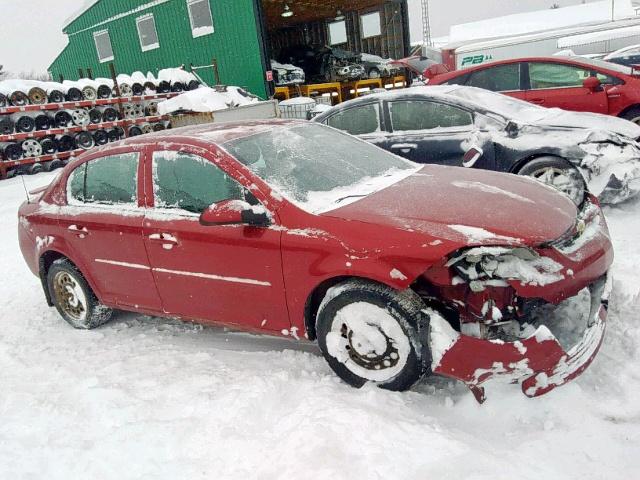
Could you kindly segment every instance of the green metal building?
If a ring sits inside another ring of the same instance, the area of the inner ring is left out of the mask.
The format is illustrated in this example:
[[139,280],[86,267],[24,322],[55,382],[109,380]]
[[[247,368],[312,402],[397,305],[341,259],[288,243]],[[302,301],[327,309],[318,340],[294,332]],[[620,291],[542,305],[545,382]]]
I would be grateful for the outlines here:
[[55,81],[61,78],[72,80],[85,76],[94,78],[111,76],[109,65],[113,62],[116,72],[130,74],[135,71],[157,73],[159,69],[183,66],[188,70],[199,67],[198,73],[208,85],[218,83],[241,86],[263,98],[270,96],[274,84],[266,79],[270,60],[277,50],[295,44],[310,43],[332,45],[384,56],[401,57],[408,53],[409,41],[408,17],[406,0],[95,0],[66,24],[63,30],[68,37],[68,44],[48,69]]

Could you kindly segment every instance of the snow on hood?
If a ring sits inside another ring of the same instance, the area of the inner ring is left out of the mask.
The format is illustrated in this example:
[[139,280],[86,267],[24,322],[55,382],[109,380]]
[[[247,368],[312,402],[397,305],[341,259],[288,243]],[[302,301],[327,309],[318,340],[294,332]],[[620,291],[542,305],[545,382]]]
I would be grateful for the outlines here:
[[576,220],[577,211],[573,202],[553,189],[529,178],[481,170],[427,165],[418,172],[387,188],[344,207],[325,213],[326,215],[384,225],[419,232],[441,239],[475,245],[535,245],[557,239],[573,226]]
[[195,90],[187,92],[168,100],[158,103],[158,110],[161,115],[166,115],[180,111],[203,112],[213,112],[250,104],[261,101],[256,97],[250,96],[242,89],[238,87],[227,87],[226,92],[206,87],[202,87]]
[[556,108],[548,109],[541,108],[540,111],[536,111],[536,118],[529,117],[524,113],[522,117],[523,122],[534,125],[555,127],[576,128],[592,130],[597,130],[612,131],[627,138],[636,139],[640,138],[640,126],[626,120],[612,116],[593,113],[568,111]]

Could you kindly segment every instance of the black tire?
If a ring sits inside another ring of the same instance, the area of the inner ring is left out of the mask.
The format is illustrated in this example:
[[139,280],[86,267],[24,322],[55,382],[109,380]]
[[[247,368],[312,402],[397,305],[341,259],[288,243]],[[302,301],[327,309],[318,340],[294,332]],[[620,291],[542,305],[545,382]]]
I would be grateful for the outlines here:
[[[359,388],[370,381],[382,388],[395,391],[403,391],[408,389],[423,376],[430,373],[431,356],[428,346],[429,317],[422,312],[425,306],[421,299],[412,291],[398,292],[386,286],[362,279],[353,279],[341,283],[329,290],[318,312],[316,328],[318,343],[327,362],[337,375],[349,385]],[[396,338],[389,337],[385,331],[368,322],[366,328],[370,327],[382,334],[378,339],[385,341],[386,349],[382,354],[371,350],[365,355],[357,351],[355,344],[358,340],[358,335],[353,324],[343,323],[341,327],[334,322],[341,322],[337,315],[344,309],[357,303],[365,303],[386,315],[386,325],[396,332]],[[388,369],[389,378],[384,378],[384,371]],[[397,337],[399,333],[404,334],[404,338]],[[344,356],[340,361],[336,355]],[[371,355],[379,355],[373,359]]]
[[96,328],[110,321],[113,310],[101,304],[79,270],[68,259],[57,259],[51,266],[47,274],[47,285],[55,306],[61,316],[74,328],[87,330]]
[[378,68],[372,67],[368,72],[368,78],[372,79],[376,79],[381,78],[381,72]]
[[640,107],[633,107],[624,113],[621,117],[627,120],[637,124],[640,125]]
[[[561,192],[567,195],[578,205],[582,203],[585,197],[585,193],[588,189],[587,183],[584,177],[578,169],[567,160],[560,157],[548,156],[537,158],[526,163],[517,173],[524,176],[529,176],[557,189]],[[572,182],[565,187],[562,183],[549,182],[544,176],[545,172],[555,172],[556,175],[567,175],[567,180]]]

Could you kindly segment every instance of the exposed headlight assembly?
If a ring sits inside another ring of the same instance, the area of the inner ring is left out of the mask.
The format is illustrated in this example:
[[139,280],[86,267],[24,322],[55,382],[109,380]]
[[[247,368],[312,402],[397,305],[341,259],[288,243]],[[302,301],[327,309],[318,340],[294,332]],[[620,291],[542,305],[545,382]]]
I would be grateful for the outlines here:
[[458,277],[457,284],[461,280],[469,285],[473,292],[481,292],[488,286],[505,287],[509,285],[506,281],[519,281],[523,284],[542,286],[562,280],[565,276],[560,273],[564,267],[550,258],[541,256],[536,252],[527,248],[487,247],[481,247],[468,250],[454,256],[446,265],[454,270]]

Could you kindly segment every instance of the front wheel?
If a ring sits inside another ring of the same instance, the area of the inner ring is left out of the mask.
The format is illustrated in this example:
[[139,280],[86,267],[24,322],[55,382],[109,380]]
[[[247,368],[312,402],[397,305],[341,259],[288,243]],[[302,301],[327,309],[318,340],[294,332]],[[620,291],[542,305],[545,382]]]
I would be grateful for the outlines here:
[[623,114],[622,117],[623,118],[634,123],[638,125],[640,125],[640,107],[633,107]]
[[381,71],[376,68],[371,68],[368,73],[368,77],[371,79],[376,79],[381,78]]
[[325,358],[336,374],[349,385],[359,388],[370,381],[387,390],[402,391],[408,389],[422,376],[430,370],[430,354],[427,345],[428,317],[422,313],[425,304],[412,292],[398,292],[386,286],[363,280],[349,280],[330,289],[320,307],[317,318],[317,330],[318,342]]
[[578,169],[565,159],[558,157],[543,157],[532,160],[523,166],[518,172],[519,175],[530,176],[568,196],[577,206],[583,202],[587,186],[585,179]]
[[67,258],[54,261],[47,274],[47,285],[55,306],[61,316],[71,325],[75,328],[88,330],[101,326],[111,318],[112,310],[101,304],[78,269]]

